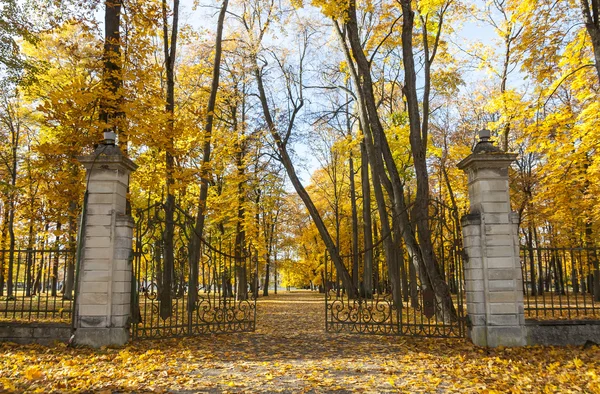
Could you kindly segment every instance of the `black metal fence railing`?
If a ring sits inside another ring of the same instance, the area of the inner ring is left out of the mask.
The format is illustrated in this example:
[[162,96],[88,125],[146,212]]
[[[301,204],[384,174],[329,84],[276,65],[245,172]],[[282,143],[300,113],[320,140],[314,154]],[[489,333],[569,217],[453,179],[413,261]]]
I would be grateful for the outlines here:
[[530,248],[522,247],[520,252],[523,283],[525,317],[539,319],[600,319],[600,273],[599,266],[600,248]]
[[75,270],[75,251],[65,249],[61,250],[52,249],[36,250],[28,249],[24,250],[0,250],[0,321],[33,322],[70,322],[74,292]]

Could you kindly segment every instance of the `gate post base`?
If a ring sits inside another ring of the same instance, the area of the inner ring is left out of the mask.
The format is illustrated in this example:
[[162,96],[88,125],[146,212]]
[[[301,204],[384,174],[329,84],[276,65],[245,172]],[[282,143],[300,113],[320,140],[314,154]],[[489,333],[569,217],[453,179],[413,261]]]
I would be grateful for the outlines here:
[[469,337],[474,345],[484,347],[497,347],[501,346],[508,347],[514,347],[527,346],[525,328],[520,326],[504,327],[480,326],[478,327],[471,327],[469,331]]
[[129,329],[122,327],[118,328],[78,328],[75,335],[74,343],[79,346],[87,346],[95,348],[99,348],[105,346],[122,346],[128,343],[129,339]]

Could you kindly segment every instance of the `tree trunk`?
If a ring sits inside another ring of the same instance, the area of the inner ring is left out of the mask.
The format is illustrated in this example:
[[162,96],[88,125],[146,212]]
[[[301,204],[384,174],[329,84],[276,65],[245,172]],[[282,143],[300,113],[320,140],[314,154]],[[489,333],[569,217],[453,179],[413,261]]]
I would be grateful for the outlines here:
[[[367,108],[367,102],[370,97],[374,103],[374,98],[371,84],[370,89],[365,86],[371,83],[369,66],[358,39],[358,29],[356,25],[356,13],[352,1],[350,14],[353,27],[349,27],[352,55],[348,50],[342,33],[337,24],[335,26],[347,60],[353,81],[357,88],[358,97],[357,101],[360,125],[364,135],[364,141],[371,172],[376,202],[381,222],[381,229],[384,247],[384,252],[388,269],[392,282],[392,290],[396,304],[400,306],[400,287],[398,271],[398,252],[391,231],[383,189],[385,187],[389,195],[393,195],[391,182],[387,177],[381,155],[380,140],[377,130],[378,119],[372,117]],[[361,57],[363,68],[358,64],[354,67],[353,57]],[[364,70],[365,63],[368,71],[365,75]]]
[[278,273],[277,256],[277,252],[275,252],[274,255],[274,261],[273,259],[274,265],[273,263],[274,267],[274,294],[277,295],[278,291]]
[[14,224],[16,207],[17,191],[16,183],[17,179],[18,163],[18,149],[20,141],[20,128],[18,124],[14,124],[15,119],[8,125],[11,132],[11,159],[12,161],[10,171],[10,186],[8,198],[8,221],[7,225],[9,238],[7,292],[7,297],[12,297],[14,288],[13,277],[16,241],[14,229]]
[[14,230],[14,212],[15,214],[14,196],[11,196],[10,203],[9,201],[8,228],[9,241],[8,260],[7,285],[7,297],[13,297],[14,284],[13,281],[14,262],[15,256],[15,244],[16,242]]
[[590,262],[590,267],[593,271],[592,291],[591,291],[594,301],[600,301],[600,264],[593,239],[593,232],[592,219],[588,216],[585,227],[585,239],[586,247],[590,248],[589,251],[588,258]]
[[[211,88],[209,98],[207,105],[207,115],[204,130],[203,154],[201,170],[201,182],[197,213],[193,233],[190,240],[189,253],[190,287],[198,285],[198,277],[201,245],[204,229],[206,204],[210,179],[209,164],[210,162],[212,133],[217,94],[219,85],[221,56],[222,54],[222,41],[224,21],[228,5],[228,0],[223,0],[222,6],[219,14],[217,28],[215,47],[215,58],[213,64]],[[197,300],[197,293],[190,292],[189,295],[188,305],[194,308]]]
[[531,288],[531,296],[537,296],[537,290],[536,288],[537,282],[536,278],[534,253],[533,248],[533,230],[531,225],[529,225],[528,234],[526,237],[528,249],[529,259],[529,264],[530,276],[529,280]]
[[415,204],[413,210],[413,220],[416,226],[424,269],[420,270],[420,277],[425,292],[430,285],[435,294],[437,303],[441,306],[441,310],[436,310],[439,319],[446,321],[456,320],[456,313],[447,284],[440,275],[433,248],[428,216],[429,192],[428,174],[426,160],[429,107],[430,69],[430,61],[427,40],[424,40],[425,50],[425,84],[423,102],[423,125],[421,121],[417,91],[412,39],[413,35],[414,15],[410,0],[401,0],[403,19],[402,38],[403,61],[405,73],[405,85],[403,89],[406,98],[409,118],[410,133],[409,138],[411,146],[417,182],[417,192]]
[[[343,263],[338,250],[331,236],[310,196],[300,181],[290,158],[285,144],[277,130],[271,115],[261,74],[256,59],[254,59],[255,73],[259,95],[264,117],[269,131],[276,144],[277,152],[282,163],[294,188],[306,207],[327,249],[348,293],[351,297],[355,297],[357,293],[357,289],[353,285],[351,277]],[[302,101],[296,109],[296,113],[303,106]]]
[[270,275],[270,254],[267,254],[266,260],[265,275],[263,290],[263,296],[269,296],[268,291]]
[[580,0],[580,4],[583,18],[586,29],[591,39],[595,62],[595,66],[599,82],[600,80],[600,24],[599,11],[600,5],[598,0]]
[[[248,295],[247,288],[247,278],[246,259],[244,255],[245,245],[245,236],[244,221],[245,217],[244,200],[244,193],[243,181],[238,181],[238,209],[235,246],[235,262],[238,287],[237,296],[238,300],[246,300]],[[238,176],[243,176],[244,172],[243,164],[241,158],[243,154],[240,149],[237,160],[238,168]]]
[[[3,225],[2,230],[0,236],[0,296],[4,296],[5,278],[5,267],[7,247],[8,235],[8,226],[9,210],[5,209],[3,213]],[[5,207],[8,204],[4,204]]]
[[[380,122],[375,101],[370,71],[370,64],[363,51],[361,41],[359,37],[356,16],[355,4],[351,1],[347,25],[350,45],[352,53],[346,47],[344,36],[336,23],[336,31],[341,41],[353,80],[357,88],[359,113],[362,129],[364,133],[368,156],[372,173],[373,184],[378,208],[380,215],[385,257],[392,282],[393,291],[395,295],[395,302],[400,302],[400,276],[395,274],[400,270],[398,260],[400,251],[395,251],[399,244],[399,236],[403,237],[413,262],[424,270],[420,251],[411,226],[404,200],[403,186],[396,166]],[[392,219],[394,223],[393,227],[383,221],[387,216],[387,208],[382,192],[383,185],[392,201]],[[430,288],[427,275],[422,275],[425,289]],[[394,239],[385,228],[396,231]],[[386,168],[391,177],[386,175]]]
[[361,147],[361,177],[363,200],[362,214],[363,224],[363,244],[364,248],[363,269],[363,278],[364,298],[371,298],[373,294],[373,237],[372,232],[370,183],[369,180],[369,167],[366,147],[363,140],[360,145]]
[[[58,251],[60,250],[60,236],[56,234],[55,241],[55,249],[56,251],[53,257],[52,265],[51,278],[51,296],[56,298],[58,290],[58,284],[59,262],[59,255]],[[62,224],[57,221],[56,226],[57,232],[62,228]]]
[[[352,154],[350,151],[349,164],[350,200],[351,200],[352,228],[352,280],[355,287],[359,288],[358,278],[359,276],[359,248],[358,241],[359,243],[358,224],[358,214],[356,198],[356,194],[354,166]],[[364,288],[360,294],[364,296]],[[365,285],[361,286],[361,288]]]
[[[73,294],[75,278],[75,260],[69,258],[66,262],[67,266],[66,271],[66,277],[63,294],[63,299],[70,300],[73,298]],[[68,235],[69,239],[68,242],[70,250],[75,251],[76,247],[76,241],[77,225],[75,215],[77,205],[74,201],[69,204],[69,231]]]
[[31,291],[33,279],[33,258],[34,250],[33,252],[34,240],[34,229],[33,220],[31,217],[29,223],[28,236],[28,240],[26,260],[25,284],[25,296],[31,296]]
[[105,36],[103,58],[103,67],[102,84],[106,92],[102,97],[100,101],[99,118],[102,123],[104,131],[111,131],[119,133],[117,119],[121,114],[120,108],[122,79],[121,72],[121,48],[120,28],[122,0],[105,0]]
[[174,213],[175,209],[174,182],[175,161],[174,154],[174,117],[175,99],[174,95],[175,83],[175,61],[177,45],[179,5],[179,0],[174,0],[173,11],[173,20],[171,28],[171,34],[169,38],[167,8],[167,0],[162,0],[163,30],[163,45],[165,61],[166,83],[167,88],[165,109],[168,115],[166,128],[168,139],[168,145],[166,149],[166,180],[167,198],[165,206],[164,257],[163,282],[163,290],[160,295],[160,316],[164,320],[171,316],[173,283],[175,277],[174,256]]

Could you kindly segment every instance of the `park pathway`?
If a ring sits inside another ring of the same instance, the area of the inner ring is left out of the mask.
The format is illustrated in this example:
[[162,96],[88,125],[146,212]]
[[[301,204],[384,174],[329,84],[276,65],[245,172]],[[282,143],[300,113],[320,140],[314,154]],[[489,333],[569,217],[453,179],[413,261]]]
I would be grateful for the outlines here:
[[268,334],[276,336],[289,337],[313,335],[317,335],[322,334],[325,327],[325,312],[324,295],[315,291],[303,290],[297,290],[291,291],[279,290],[278,294],[273,294],[272,289],[268,297],[259,297],[257,304],[257,334]]
[[[220,335],[187,339],[185,343],[211,348],[211,355],[207,355],[202,368],[195,371],[200,377],[198,391],[215,392],[283,392],[287,393],[308,392],[359,392],[374,393],[408,391],[418,391],[418,386],[431,387],[431,378],[435,387],[442,382],[439,377],[431,375],[428,364],[422,361],[434,355],[427,352],[432,343],[439,341],[424,338],[419,340],[420,344],[413,339],[391,336],[377,336],[325,333],[325,314],[324,295],[317,292],[299,290],[288,292],[284,290],[266,297],[260,297],[257,306],[257,332]],[[421,355],[421,364],[411,363],[410,356],[416,352]],[[450,350],[443,344],[440,351]],[[410,370],[415,371],[409,376],[405,375]],[[402,380],[398,379],[399,374],[406,377]]]

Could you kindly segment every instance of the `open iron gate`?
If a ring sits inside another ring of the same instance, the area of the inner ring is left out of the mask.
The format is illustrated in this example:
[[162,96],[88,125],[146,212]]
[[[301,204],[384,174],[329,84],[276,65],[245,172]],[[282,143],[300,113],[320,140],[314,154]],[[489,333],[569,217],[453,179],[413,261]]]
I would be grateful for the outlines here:
[[157,203],[136,212],[134,264],[134,276],[132,286],[132,302],[133,322],[131,328],[133,339],[190,336],[212,333],[242,332],[255,330],[256,314],[256,300],[258,293],[257,256],[247,248],[235,251],[234,240],[221,237],[211,237],[200,241],[200,258],[196,272],[197,278],[195,287],[190,266],[190,243],[194,228],[194,219],[178,206],[174,207],[172,226],[167,229],[166,204]]
[[[359,284],[359,294],[352,297],[345,291],[337,275],[334,265],[326,256],[324,275],[325,293],[326,332],[344,332],[366,334],[380,334],[435,337],[466,337],[466,318],[464,284],[462,249],[459,242],[453,240],[449,247],[444,247],[437,257],[440,271],[448,286],[455,312],[444,310],[437,301],[433,291],[422,287],[421,282],[407,256],[403,260],[399,268],[401,281],[399,302],[394,302],[391,289],[391,282],[387,276],[387,267],[376,252],[373,261],[373,286],[370,292],[365,291],[363,284]],[[349,271],[352,266],[351,257],[345,256],[342,260]]]

